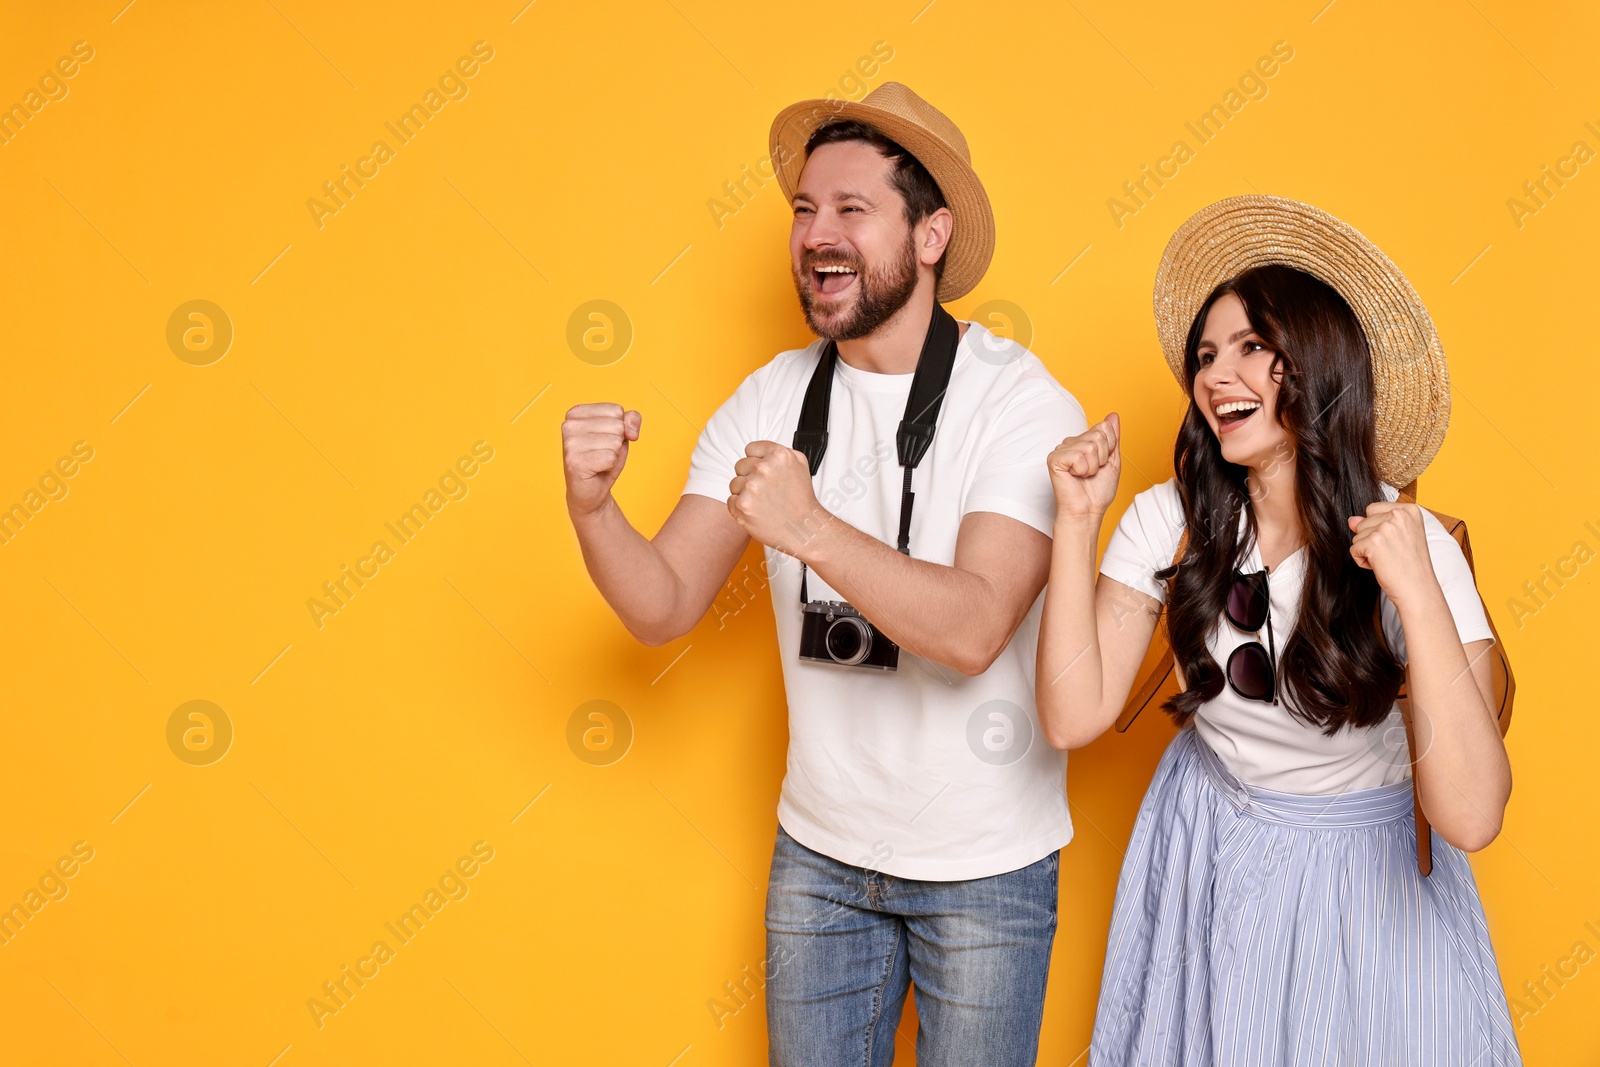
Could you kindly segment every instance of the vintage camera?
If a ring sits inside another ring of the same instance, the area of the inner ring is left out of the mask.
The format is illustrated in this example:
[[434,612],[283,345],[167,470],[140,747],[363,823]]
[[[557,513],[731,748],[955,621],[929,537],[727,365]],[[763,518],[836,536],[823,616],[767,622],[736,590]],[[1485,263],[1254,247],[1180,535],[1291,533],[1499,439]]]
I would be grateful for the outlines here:
[[802,605],[802,629],[798,656],[803,660],[889,671],[897,670],[898,646],[878,630],[848,603],[833,601],[809,601]]

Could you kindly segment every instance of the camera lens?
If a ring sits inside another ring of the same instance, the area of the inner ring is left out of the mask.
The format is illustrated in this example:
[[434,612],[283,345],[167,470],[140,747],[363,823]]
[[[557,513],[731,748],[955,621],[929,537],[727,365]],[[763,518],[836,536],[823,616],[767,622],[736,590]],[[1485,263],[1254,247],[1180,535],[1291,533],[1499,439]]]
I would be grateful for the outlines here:
[[826,650],[835,661],[844,665],[857,665],[865,659],[871,648],[870,632],[865,622],[857,617],[847,616],[836,619],[829,627],[825,641]]

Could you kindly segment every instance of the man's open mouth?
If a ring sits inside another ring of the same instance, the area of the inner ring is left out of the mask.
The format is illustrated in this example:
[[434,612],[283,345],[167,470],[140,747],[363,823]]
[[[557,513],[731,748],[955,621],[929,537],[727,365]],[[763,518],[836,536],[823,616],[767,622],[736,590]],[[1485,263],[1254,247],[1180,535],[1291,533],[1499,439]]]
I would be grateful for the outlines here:
[[811,272],[814,291],[822,295],[833,296],[848,290],[856,281],[857,273],[854,268],[842,265],[826,265],[813,268]]

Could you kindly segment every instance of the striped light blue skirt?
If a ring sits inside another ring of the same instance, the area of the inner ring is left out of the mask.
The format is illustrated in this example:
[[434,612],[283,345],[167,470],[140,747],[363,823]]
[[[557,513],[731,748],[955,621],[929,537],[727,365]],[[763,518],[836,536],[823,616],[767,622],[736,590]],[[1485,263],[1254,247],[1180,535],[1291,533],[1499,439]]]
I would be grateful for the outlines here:
[[1424,879],[1417,869],[1410,783],[1327,796],[1301,796],[1241,785],[1191,727],[1180,732],[1164,754],[1140,809],[1119,880],[1089,1060],[1090,1067],[1353,1065],[1360,1067],[1500,1067],[1522,1063],[1474,879],[1464,854],[1434,835],[1432,874]]

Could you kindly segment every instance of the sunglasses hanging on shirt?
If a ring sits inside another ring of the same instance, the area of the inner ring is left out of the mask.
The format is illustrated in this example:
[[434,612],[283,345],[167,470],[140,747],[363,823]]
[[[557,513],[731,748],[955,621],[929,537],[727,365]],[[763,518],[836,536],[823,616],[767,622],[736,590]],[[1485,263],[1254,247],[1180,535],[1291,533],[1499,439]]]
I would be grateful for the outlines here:
[[[1268,580],[1269,569],[1264,567],[1261,571],[1246,574],[1236,568],[1225,608],[1225,615],[1236,628],[1254,634],[1255,641],[1240,645],[1229,655],[1225,671],[1227,680],[1234,692],[1244,698],[1277,704],[1275,663],[1276,654],[1271,622]],[[1260,640],[1260,631],[1264,624],[1267,631],[1268,643],[1265,647]]]

